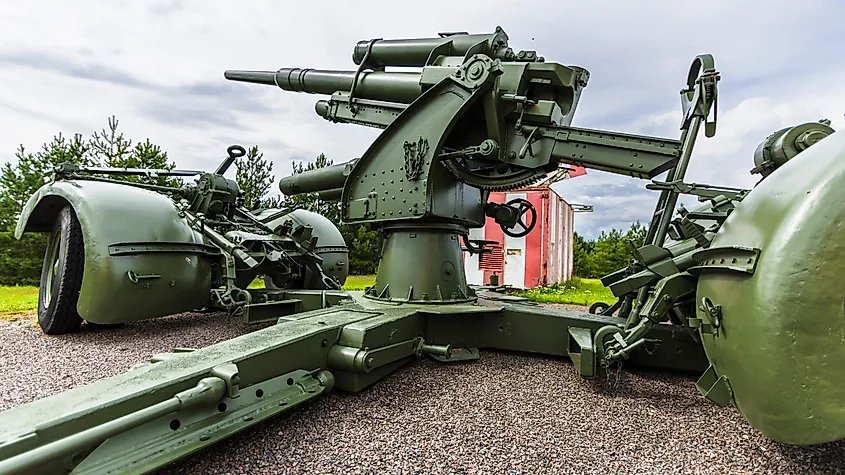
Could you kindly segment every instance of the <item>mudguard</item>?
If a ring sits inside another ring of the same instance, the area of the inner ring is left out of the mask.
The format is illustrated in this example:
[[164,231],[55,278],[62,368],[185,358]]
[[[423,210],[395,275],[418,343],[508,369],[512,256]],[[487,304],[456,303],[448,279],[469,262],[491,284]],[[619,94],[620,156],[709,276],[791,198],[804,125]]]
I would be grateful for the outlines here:
[[845,266],[845,168],[845,133],[839,131],[825,138],[783,165],[765,179],[737,206],[716,235],[701,265],[705,270],[699,280],[697,292],[697,316],[706,353],[712,365],[699,382],[699,390],[715,402],[732,403],[760,431],[776,441],[797,445],[822,443],[845,437],[845,318],[842,277]]
[[104,324],[142,320],[182,312],[203,306],[208,301],[211,284],[211,264],[220,254],[216,248],[205,243],[201,234],[192,230],[176,208],[174,202],[162,194],[127,185],[85,180],[66,180],[46,184],[27,200],[15,230],[15,237],[19,239],[24,232],[49,232],[59,211],[69,204],[73,207],[84,234],[84,270],[77,308],[80,316],[87,321]]

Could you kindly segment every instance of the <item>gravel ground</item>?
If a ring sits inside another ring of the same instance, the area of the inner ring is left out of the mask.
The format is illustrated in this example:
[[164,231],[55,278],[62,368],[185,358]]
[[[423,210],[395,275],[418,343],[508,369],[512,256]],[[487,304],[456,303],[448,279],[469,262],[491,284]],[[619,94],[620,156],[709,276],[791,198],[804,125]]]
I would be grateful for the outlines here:
[[[793,448],[774,443],[761,436],[732,409],[719,408],[699,398],[692,377],[641,371],[623,373],[621,388],[609,395],[602,381],[590,382],[580,379],[570,362],[557,359],[485,351],[480,362],[445,366],[426,359],[397,372],[359,395],[333,393],[296,412],[267,422],[171,466],[160,473],[379,473],[713,473],[769,473],[776,474],[845,473],[845,442],[807,448]],[[183,314],[163,319],[58,337],[45,337],[30,318],[0,322],[0,409],[4,409],[121,372],[157,352],[165,352],[175,347],[202,347],[255,329],[221,314]]]

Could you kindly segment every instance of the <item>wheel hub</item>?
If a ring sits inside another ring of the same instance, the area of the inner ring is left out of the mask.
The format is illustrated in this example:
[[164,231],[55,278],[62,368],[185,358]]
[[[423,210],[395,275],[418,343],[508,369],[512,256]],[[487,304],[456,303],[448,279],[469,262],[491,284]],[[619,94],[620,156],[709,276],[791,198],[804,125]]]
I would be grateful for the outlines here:
[[46,282],[43,299],[45,308],[50,306],[52,294],[54,288],[56,284],[55,280],[58,274],[59,260],[59,253],[62,236],[61,230],[59,229],[51,246],[49,257],[50,267],[50,272]]

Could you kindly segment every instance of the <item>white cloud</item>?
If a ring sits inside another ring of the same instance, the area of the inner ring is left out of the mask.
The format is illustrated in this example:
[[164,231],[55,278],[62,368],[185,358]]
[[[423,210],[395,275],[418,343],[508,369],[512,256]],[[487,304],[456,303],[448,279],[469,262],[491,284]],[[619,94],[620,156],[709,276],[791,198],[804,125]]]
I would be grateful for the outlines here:
[[[760,179],[760,175],[752,175],[748,172],[753,166],[753,153],[757,145],[770,133],[782,127],[815,120],[820,114],[800,114],[800,106],[791,110],[781,107],[771,107],[770,111],[780,110],[794,113],[786,116],[791,118],[778,121],[778,116],[762,121],[770,127],[736,121],[737,128],[740,132],[730,133],[731,128],[711,139],[700,136],[687,173],[686,181],[691,182],[750,189]],[[608,230],[613,227],[626,229],[633,221],[649,222],[659,192],[645,190],[646,181],[635,181],[604,173],[592,172],[587,175],[554,185],[554,189],[570,202],[594,205],[596,211],[577,215],[576,230],[593,237],[602,229]],[[756,105],[769,103],[770,99],[758,98],[744,103],[733,110],[738,118]],[[631,187],[622,194],[612,186],[628,182]],[[681,200],[688,208],[697,202],[694,198],[687,197]],[[844,125],[841,119],[833,124],[838,131]],[[739,128],[748,124],[748,130]],[[639,191],[633,192],[635,186],[639,186]]]
[[[720,94],[739,102],[729,109],[721,108],[717,120],[717,133],[712,139],[705,137],[703,130],[699,133],[685,181],[740,188],[751,188],[762,177],[748,173],[754,167],[753,154],[758,145],[770,134],[782,128],[828,118],[835,130],[845,129],[845,67],[824,77],[808,74],[799,81],[774,81],[760,84],[759,92],[766,95],[739,98],[722,88]],[[603,229],[608,230],[612,227],[627,228],[632,221],[650,222],[658,194],[645,189],[646,181],[638,181],[599,172],[588,172],[588,175],[558,184],[553,188],[566,199],[574,202],[595,205],[595,212],[576,215],[576,229],[589,236],[593,236]],[[619,127],[620,131],[673,138],[679,137],[680,107],[676,111],[659,113],[635,118]],[[626,194],[621,195],[612,185],[627,183]],[[680,201],[689,207],[696,204],[695,198],[685,197]],[[640,192],[633,191],[639,185]]]
[[[372,38],[430,37],[441,31],[489,32],[498,24],[508,32],[514,49],[535,49],[548,60],[587,67],[593,75],[575,117],[575,125],[675,137],[680,116],[678,93],[694,55],[711,52],[722,75],[719,129],[715,139],[700,139],[689,173],[689,179],[745,187],[755,180],[747,178],[755,145],[777,128],[829,116],[837,128],[845,108],[845,66],[838,59],[843,36],[838,20],[845,16],[845,3],[837,0],[807,0],[797,9],[794,2],[713,0],[702,8],[671,0],[645,2],[544,0],[515,3],[503,0],[463,1],[431,0],[410,10],[404,2],[327,0],[314,5],[261,0],[230,2],[221,0],[73,2],[35,0],[0,4],[4,27],[0,32],[0,162],[11,160],[20,142],[34,150],[58,132],[89,134],[106,126],[106,118],[115,114],[128,137],[159,143],[182,168],[214,167],[231,143],[258,144],[282,176],[290,172],[290,159],[310,159],[323,151],[337,162],[360,156],[379,131],[328,123],[314,114],[316,96],[288,93],[271,87],[231,83],[223,78],[224,69],[274,70],[280,67],[354,69],[350,54],[356,41]],[[573,202],[595,200],[596,212],[578,215],[578,229],[593,235],[600,227],[617,226],[648,216],[653,203],[651,192],[632,194],[632,188],[600,190],[595,187],[607,183],[646,184],[595,172],[555,187]]]

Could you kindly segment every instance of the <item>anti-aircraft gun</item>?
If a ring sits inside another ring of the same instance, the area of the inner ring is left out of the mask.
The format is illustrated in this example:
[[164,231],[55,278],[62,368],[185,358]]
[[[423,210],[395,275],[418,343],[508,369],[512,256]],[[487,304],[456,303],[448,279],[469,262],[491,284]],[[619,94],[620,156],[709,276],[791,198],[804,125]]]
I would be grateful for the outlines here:
[[[513,52],[502,29],[487,35],[441,34],[439,38],[365,41],[355,46],[356,72],[281,69],[275,72],[227,71],[226,78],[332,96],[316,105],[318,114],[331,120],[385,129],[359,159],[280,180],[284,194],[315,192],[340,204],[343,221],[378,225],[385,235],[375,285],[332,307],[279,317],[276,325],[204,348],[156,356],[131,371],[0,413],[0,473],[50,471],[147,473],[237,432],[334,390],[359,392],[421,355],[446,363],[478,359],[482,349],[499,349],[568,357],[583,377],[594,377],[614,363],[703,374],[697,385],[710,400],[735,406],[760,432],[782,443],[805,445],[845,438],[845,422],[840,402],[845,394],[845,369],[835,362],[845,356],[841,290],[835,287],[845,253],[841,208],[845,193],[845,138],[820,122],[782,130],[765,141],[754,162],[767,177],[751,191],[687,183],[683,179],[700,126],[714,135],[718,74],[709,54],[695,58],[681,96],[683,108],[680,140],[576,128],[570,124],[589,74],[583,68],[547,62],[532,52]],[[604,279],[620,300],[597,315],[550,309],[467,285],[461,251],[484,252],[487,243],[469,240],[467,229],[482,226],[488,216],[512,234],[531,232],[530,203],[488,203],[490,191],[526,185],[569,164],[650,180],[665,172],[668,179],[648,185],[662,194],[644,246],[634,252],[636,263]],[[703,207],[672,217],[680,193],[693,193],[705,199]],[[390,66],[418,66],[420,72],[388,72]]]
[[[215,171],[99,168],[65,164],[57,168],[52,181],[38,190],[26,203],[16,228],[16,237],[25,232],[50,232],[42,273],[38,304],[38,321],[45,334],[60,334],[78,330],[83,320],[90,324],[107,325],[148,319],[200,308],[221,309],[240,314],[248,324],[277,319],[280,314],[323,308],[346,296],[339,291],[348,273],[347,249],[338,228],[323,216],[303,210],[262,209],[254,213],[243,207],[243,195],[236,182],[223,175],[247,151],[236,145],[229,147],[227,157]],[[115,176],[154,177],[197,177],[184,186],[165,186],[139,181],[118,180]],[[271,289],[248,289],[249,285],[260,274],[273,284]]]
[[[340,200],[342,220],[349,223],[377,223],[387,235],[376,282],[368,294],[378,299],[409,302],[455,302],[473,299],[461,268],[460,236],[469,252],[485,252],[484,243],[468,240],[468,228],[483,226],[486,215],[494,218],[511,236],[523,236],[533,229],[537,220],[532,205],[525,199],[507,203],[488,203],[489,192],[513,189],[528,185],[569,164],[640,178],[653,178],[689,159],[694,133],[685,146],[682,141],[571,127],[571,121],[590,74],[584,68],[547,62],[534,51],[512,51],[502,28],[488,35],[441,34],[439,38],[408,40],[374,40],[357,43],[353,53],[356,71],[332,71],[292,68],[270,71],[225,71],[226,79],[276,86],[289,91],[332,95],[316,104],[317,114],[331,121],[386,129],[361,157],[350,162],[285,178],[278,185],[286,195],[318,191],[324,200]],[[420,72],[387,72],[386,67],[421,67]],[[711,101],[703,90],[693,101]],[[708,70],[703,79],[715,84],[714,73]],[[687,125],[698,110],[690,110]]]

